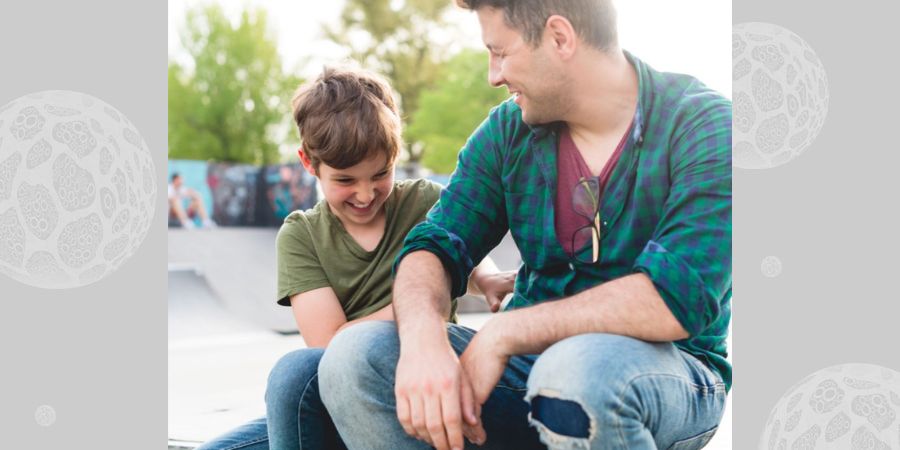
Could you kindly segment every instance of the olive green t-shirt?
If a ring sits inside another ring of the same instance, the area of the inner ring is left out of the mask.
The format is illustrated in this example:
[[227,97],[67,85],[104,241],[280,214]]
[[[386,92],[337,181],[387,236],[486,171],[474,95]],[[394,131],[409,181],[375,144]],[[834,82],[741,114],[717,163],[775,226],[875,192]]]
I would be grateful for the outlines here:
[[368,315],[391,303],[392,282],[391,267],[409,230],[424,219],[427,212],[438,200],[441,186],[428,180],[404,180],[395,182],[393,191],[385,203],[386,218],[384,235],[374,251],[366,251],[352,238],[338,218],[331,212],[325,199],[309,210],[292,212],[285,220],[277,236],[278,274],[278,305],[290,306],[290,296],[323,287],[331,287],[339,300],[348,321]]

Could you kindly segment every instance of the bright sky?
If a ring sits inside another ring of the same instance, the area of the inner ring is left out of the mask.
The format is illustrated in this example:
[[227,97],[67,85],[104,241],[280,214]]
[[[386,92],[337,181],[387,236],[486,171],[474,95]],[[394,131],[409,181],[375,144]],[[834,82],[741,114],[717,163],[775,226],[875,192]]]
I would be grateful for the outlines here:
[[[730,1],[712,0],[615,0],[618,11],[620,42],[624,48],[659,70],[687,73],[695,76],[711,87],[731,98],[731,35],[732,13]],[[323,64],[341,59],[345,54],[341,48],[322,38],[320,24],[337,22],[344,0],[218,0],[226,12],[235,21],[244,7],[262,7],[269,11],[270,24],[278,38],[280,54],[287,70],[293,70],[304,76],[315,75]],[[185,55],[178,38],[178,32],[183,25],[186,8],[210,3],[202,0],[169,0],[168,18],[169,22],[168,46],[170,57],[184,63]],[[449,16],[463,31],[461,45],[481,46],[480,33],[476,17],[468,12],[456,10]]]

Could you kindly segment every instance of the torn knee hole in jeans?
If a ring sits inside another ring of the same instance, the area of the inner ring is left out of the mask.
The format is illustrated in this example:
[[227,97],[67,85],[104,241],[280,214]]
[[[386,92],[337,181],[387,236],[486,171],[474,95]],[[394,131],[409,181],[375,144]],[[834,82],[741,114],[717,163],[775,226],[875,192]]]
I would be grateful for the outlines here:
[[541,389],[529,399],[531,410],[529,414],[529,421],[531,425],[537,428],[545,444],[563,445],[567,448],[576,449],[588,449],[590,441],[596,433],[596,425],[595,421],[576,400],[561,398],[560,393],[554,390]]

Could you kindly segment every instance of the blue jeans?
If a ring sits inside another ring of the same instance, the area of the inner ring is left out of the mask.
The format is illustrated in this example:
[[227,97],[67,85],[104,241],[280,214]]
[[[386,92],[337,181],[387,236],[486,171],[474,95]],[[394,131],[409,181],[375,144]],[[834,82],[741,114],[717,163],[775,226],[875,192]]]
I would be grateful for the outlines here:
[[[698,360],[669,343],[650,343],[622,336],[606,334],[584,334],[560,341],[541,354],[512,357],[501,379],[482,409],[482,419],[488,440],[482,448],[467,442],[466,449],[528,449],[532,448],[571,449],[657,449],[688,450],[701,448],[712,438],[723,415],[726,393],[722,380]],[[345,330],[333,339],[319,366],[321,397],[348,448],[378,450],[429,449],[428,445],[405,434],[396,417],[393,381],[400,347],[394,322],[366,322]],[[456,352],[461,353],[474,335],[474,330],[452,324],[447,326],[450,342]]]
[[317,369],[324,350],[317,348],[295,350],[281,358],[270,372],[266,393],[267,417],[257,419],[230,431],[201,446],[198,450],[290,450],[296,449],[313,450],[346,450],[332,422],[319,397]]

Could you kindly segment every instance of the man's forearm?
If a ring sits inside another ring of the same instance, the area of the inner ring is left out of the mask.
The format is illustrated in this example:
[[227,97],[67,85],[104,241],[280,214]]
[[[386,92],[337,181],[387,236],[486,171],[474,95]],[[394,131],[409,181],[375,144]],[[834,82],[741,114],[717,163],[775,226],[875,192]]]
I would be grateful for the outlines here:
[[446,336],[445,326],[450,314],[450,279],[438,257],[428,251],[416,251],[405,256],[398,267],[393,289],[393,307],[401,342],[408,336],[422,336],[422,333]]
[[486,325],[490,333],[495,333],[498,344],[503,346],[506,353],[511,355],[539,353],[555,343],[571,336],[590,333],[606,333],[628,336],[647,341],[666,342],[687,338],[688,334],[670,311],[656,290],[651,280],[645,274],[634,274],[614,280],[584,291],[574,296],[556,301],[547,302],[531,307],[503,313]]

